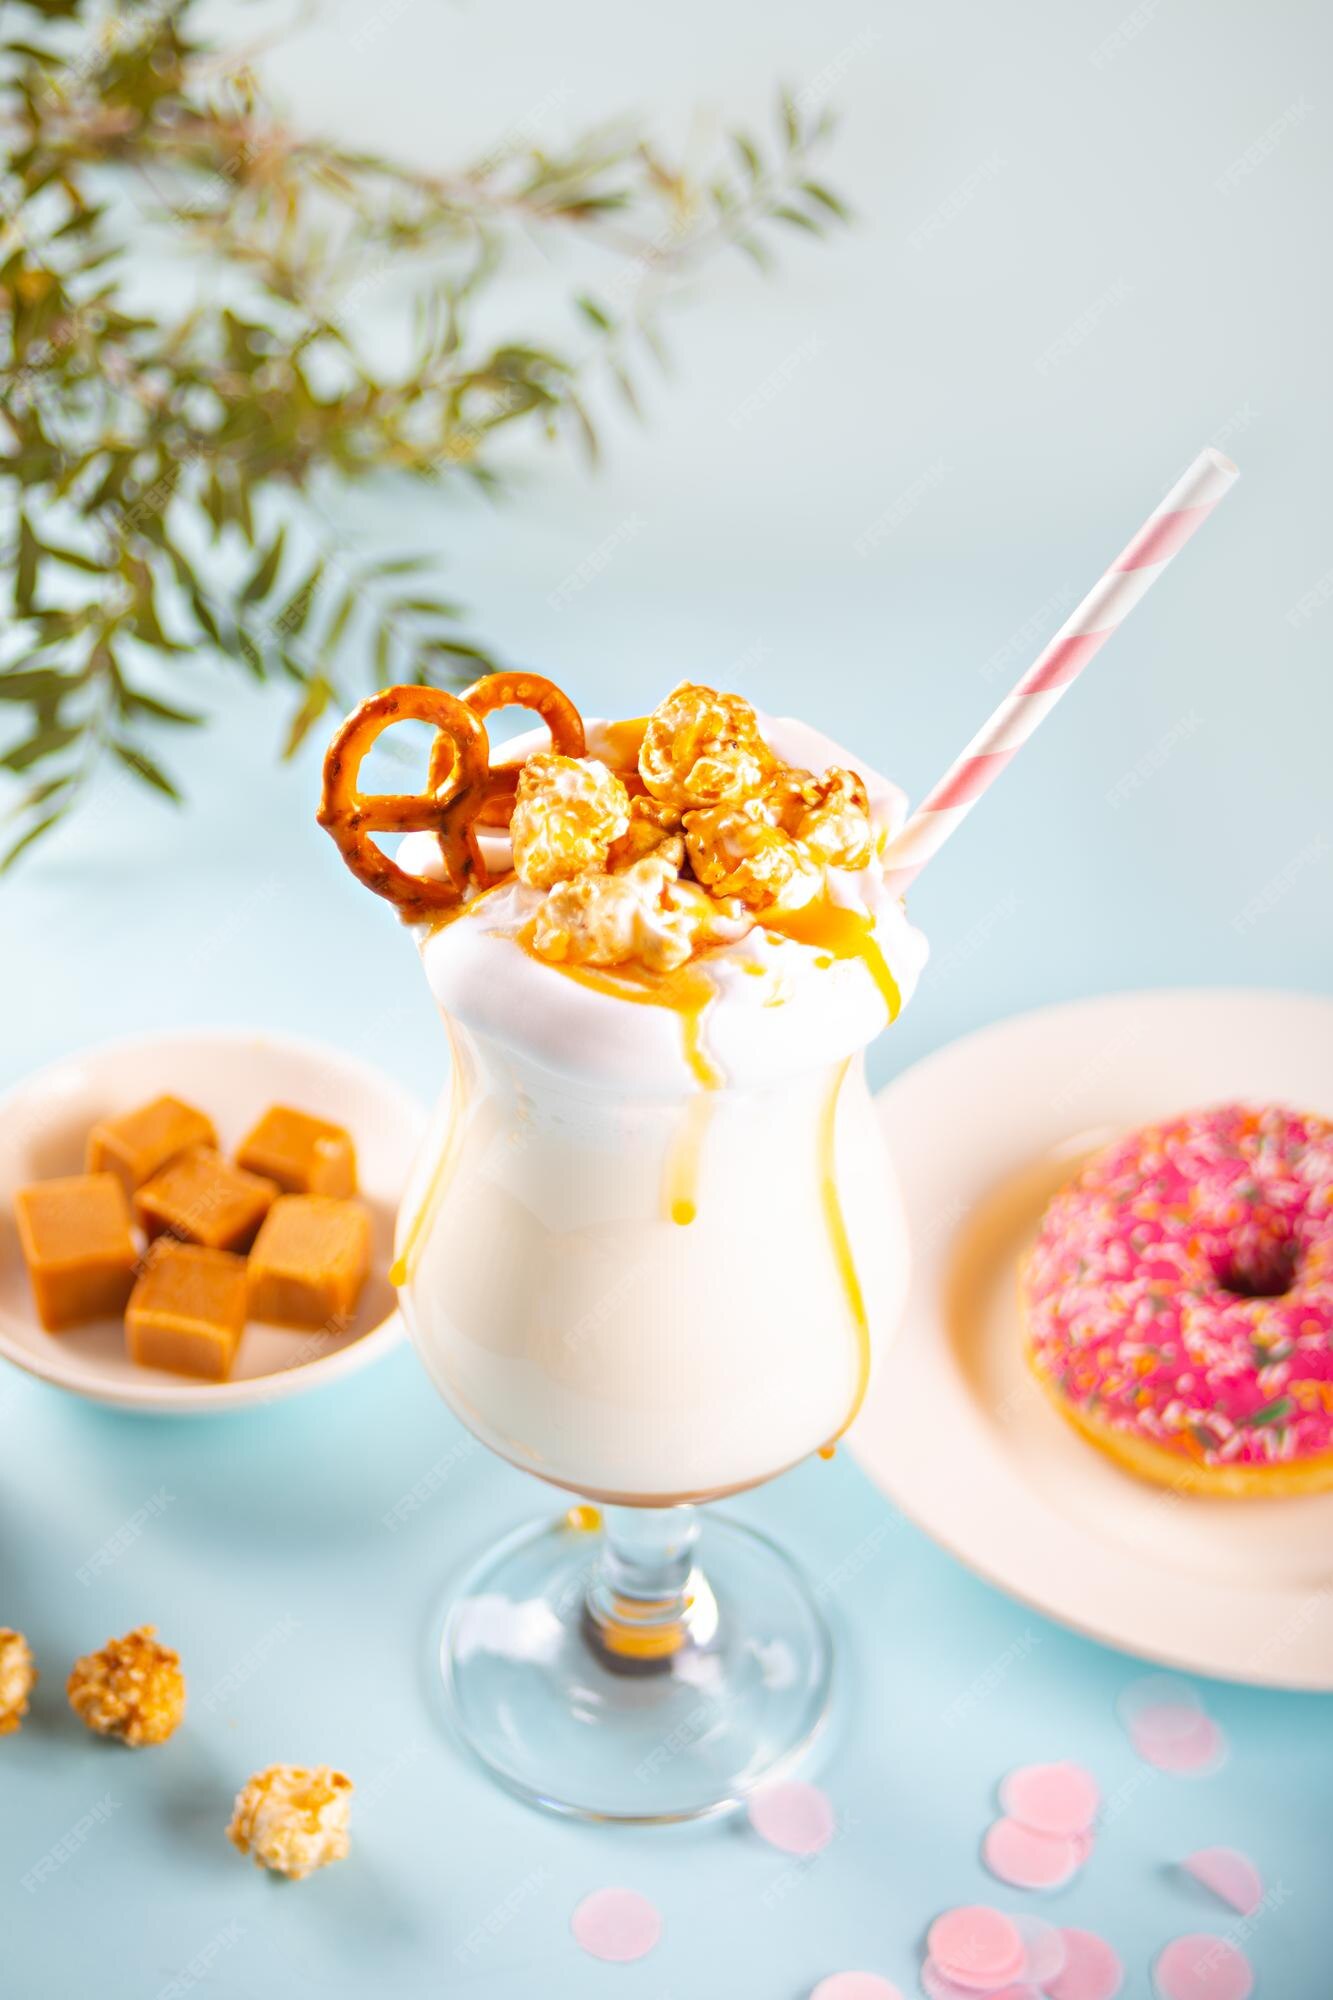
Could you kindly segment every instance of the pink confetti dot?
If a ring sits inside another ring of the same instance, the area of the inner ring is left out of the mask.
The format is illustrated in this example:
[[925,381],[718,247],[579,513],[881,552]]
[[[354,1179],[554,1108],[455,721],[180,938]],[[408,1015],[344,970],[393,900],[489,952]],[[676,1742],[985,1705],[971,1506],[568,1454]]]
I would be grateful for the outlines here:
[[577,1905],[571,1917],[571,1927],[575,1940],[586,1953],[601,1960],[624,1963],[642,1958],[658,1944],[662,1930],[662,1918],[655,1906],[639,1893],[629,1889],[610,1887],[592,1892]]
[[833,1974],[822,1980],[812,1992],[809,2000],[904,2000],[900,1989],[888,1980],[876,1974],[860,1971],[847,1971]]
[[1025,1956],[1023,1978],[1038,1988],[1045,1988],[1065,1968],[1067,1952],[1062,1931],[1036,1916],[1020,1913],[1012,1919],[1023,1941]]
[[1159,1711],[1163,1724],[1173,1712],[1177,1717],[1177,1733],[1188,1733],[1203,1712],[1203,1701],[1191,1683],[1173,1676],[1155,1675],[1138,1680],[1124,1689],[1117,1699],[1117,1712],[1124,1727],[1132,1731],[1135,1721],[1150,1710]]
[[930,1927],[927,1942],[927,1957],[947,1980],[969,1991],[990,1993],[1021,1974],[1025,1955],[1022,1937],[1011,1919],[987,1906],[961,1906],[941,1915]]
[[1043,1765],[1031,1765],[1014,1770],[1002,1782],[999,1795],[1004,1813],[1035,1832],[1068,1838],[1089,1828],[1100,1805],[1100,1792],[1095,1780],[1085,1769],[1071,1762]]
[[1035,1832],[1010,1818],[1001,1818],[992,1824],[983,1839],[982,1858],[990,1872],[1009,1886],[1024,1889],[1056,1889],[1071,1880],[1083,1861],[1084,1849],[1080,1841]]
[[1098,1935],[1076,1928],[1066,1928],[1060,1933],[1067,1953],[1064,1970],[1045,1986],[1047,2000],[1112,2000],[1120,1992],[1124,1976],[1122,1961],[1113,1948]]
[[1161,2000],[1248,2000],[1253,1990],[1253,1975],[1246,1956],[1224,1938],[1208,1934],[1189,1934],[1171,1941],[1159,1955],[1152,1974]]
[[1182,1863],[1183,1868],[1212,1892],[1243,1915],[1252,1915],[1262,1907],[1264,1896],[1263,1881],[1254,1863],[1243,1852],[1227,1847],[1214,1847],[1196,1851]]
[[1172,1775],[1207,1776],[1218,1770],[1225,1761],[1228,1747],[1226,1737],[1218,1724],[1206,1715],[1196,1716],[1193,1728],[1182,1734],[1160,1733],[1154,1719],[1156,1712],[1148,1711],[1132,1725],[1131,1736],[1135,1750],[1143,1760],[1159,1770]]
[[1006,1984],[1002,1989],[969,1987],[957,1983],[947,1977],[932,1959],[927,1959],[921,1970],[921,1986],[928,2000],[1043,2000],[1041,1989],[1028,1983]]
[[830,1844],[836,1830],[836,1819],[832,1803],[822,1789],[812,1784],[793,1781],[767,1787],[754,1794],[749,1803],[748,1815],[752,1828],[767,1843],[789,1854],[803,1856],[815,1855]]

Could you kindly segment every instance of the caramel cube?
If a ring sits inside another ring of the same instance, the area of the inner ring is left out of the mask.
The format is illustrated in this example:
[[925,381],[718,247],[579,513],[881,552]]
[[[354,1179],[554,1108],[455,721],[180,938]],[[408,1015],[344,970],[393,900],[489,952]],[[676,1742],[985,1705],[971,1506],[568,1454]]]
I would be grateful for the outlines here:
[[350,1134],[340,1126],[285,1105],[271,1105],[244,1140],[236,1155],[239,1166],[273,1180],[283,1192],[348,1197],[356,1193],[356,1155]]
[[350,1320],[366,1276],[370,1253],[370,1218],[360,1203],[323,1196],[282,1195],[273,1203],[254,1245],[249,1264],[249,1310],[252,1317],[287,1326],[333,1328]]
[[244,1327],[246,1315],[246,1270],[243,1258],[222,1250],[165,1241],[154,1250],[131,1295],[125,1317],[128,1351],[136,1364],[217,1381],[227,1380]]
[[86,1166],[89,1173],[108,1171],[117,1174],[129,1196],[181,1153],[197,1145],[217,1146],[217,1137],[213,1124],[205,1114],[172,1095],[164,1095],[118,1118],[102,1120],[93,1126],[87,1139]]
[[19,1189],[14,1198],[19,1237],[41,1323],[49,1331],[55,1332],[121,1313],[133,1287],[137,1260],[125,1190],[115,1173],[97,1173],[36,1183]]
[[279,1190],[273,1182],[233,1166],[213,1150],[199,1146],[179,1156],[134,1195],[134,1215],[150,1241],[163,1234],[216,1250],[244,1251],[248,1249]]

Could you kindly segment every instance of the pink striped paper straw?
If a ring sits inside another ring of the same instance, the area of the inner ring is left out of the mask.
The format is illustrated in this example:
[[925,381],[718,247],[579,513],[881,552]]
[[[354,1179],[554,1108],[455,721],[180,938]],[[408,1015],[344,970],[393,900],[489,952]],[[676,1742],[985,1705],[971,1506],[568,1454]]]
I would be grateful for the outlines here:
[[1234,484],[1239,469],[1219,451],[1209,447],[1200,454],[1088,594],[887,847],[884,858],[889,886],[902,893],[965,817],[1086,666],[1143,597]]

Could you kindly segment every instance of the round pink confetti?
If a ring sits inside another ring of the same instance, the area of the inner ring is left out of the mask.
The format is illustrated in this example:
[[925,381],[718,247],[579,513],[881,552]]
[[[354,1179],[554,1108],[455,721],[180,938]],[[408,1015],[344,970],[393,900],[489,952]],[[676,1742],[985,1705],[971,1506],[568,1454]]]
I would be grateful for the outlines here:
[[1143,1678],[1127,1686],[1117,1698],[1116,1709],[1122,1723],[1131,1732],[1137,1718],[1150,1710],[1159,1710],[1165,1715],[1174,1710],[1179,1717],[1178,1730],[1187,1734],[1203,1712],[1203,1703],[1195,1688],[1188,1682],[1173,1676],[1156,1675]]
[[1137,1721],[1131,1733],[1135,1749],[1144,1761],[1166,1774],[1188,1776],[1209,1776],[1225,1762],[1228,1747],[1225,1736],[1219,1725],[1206,1715],[1201,1715],[1190,1733],[1174,1736],[1158,1736],[1150,1724],[1145,1728]]
[[1047,2000],[1112,2000],[1120,1992],[1124,1976],[1122,1962],[1113,1948],[1097,1934],[1075,1928],[1066,1928],[1060,1933],[1067,1954],[1064,1970],[1045,1985]]
[[1100,1804],[1100,1792],[1095,1780],[1085,1769],[1071,1762],[1028,1766],[1013,1770],[1001,1783],[999,1794],[1003,1812],[1033,1831],[1066,1838],[1089,1828]]
[[860,1971],[847,1971],[833,1974],[822,1980],[812,1992],[809,2000],[904,2000],[900,1989],[888,1980],[876,1974]]
[[930,1927],[927,1942],[927,1957],[947,1980],[969,1991],[989,1993],[1020,1975],[1024,1962],[1024,1945],[1020,1934],[1012,1920],[988,1906],[961,1906],[941,1915]]
[[1129,1726],[1131,1736],[1137,1741],[1168,1746],[1184,1741],[1197,1734],[1208,1718],[1202,1708],[1178,1701],[1142,1707],[1132,1718]]
[[1153,1969],[1154,1981],[1161,2000],[1248,2000],[1253,1988],[1253,1974],[1246,1956],[1224,1938],[1208,1934],[1190,1934],[1171,1941],[1160,1954]]
[[767,1787],[754,1794],[749,1803],[748,1814],[751,1825],[763,1840],[784,1852],[799,1856],[814,1855],[829,1845],[837,1828],[834,1809],[826,1793],[813,1784],[794,1781]]
[[1243,1915],[1252,1915],[1262,1906],[1264,1895],[1262,1879],[1254,1863],[1243,1852],[1227,1847],[1215,1847],[1196,1851],[1182,1863],[1183,1868],[1216,1895]]
[[633,1961],[643,1957],[658,1944],[662,1930],[662,1918],[655,1906],[636,1891],[612,1886],[592,1892],[577,1905],[571,1917],[571,1927],[575,1940],[585,1952],[601,1960],[620,1963]]
[[1083,1847],[1074,1839],[1037,1833],[1010,1818],[1000,1818],[987,1831],[982,1844],[982,1859],[992,1874],[1010,1886],[1025,1889],[1055,1889],[1067,1883],[1077,1871],[1083,1858]]
[[947,1977],[932,1959],[927,1959],[921,1970],[921,1986],[928,2000],[1043,2000],[1041,1989],[1025,1982],[1017,1985],[1009,1984],[1000,1989],[971,1987],[959,1984]]
[[1012,1919],[1021,1936],[1025,1954],[1023,1977],[1035,1987],[1044,1988],[1061,1973],[1066,1963],[1067,1953],[1062,1932],[1038,1916],[1019,1913]]

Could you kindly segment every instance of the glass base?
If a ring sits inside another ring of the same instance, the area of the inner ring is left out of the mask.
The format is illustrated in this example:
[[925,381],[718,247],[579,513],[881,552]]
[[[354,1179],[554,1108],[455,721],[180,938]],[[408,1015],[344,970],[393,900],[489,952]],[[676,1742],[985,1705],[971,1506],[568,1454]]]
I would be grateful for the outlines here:
[[[576,1508],[553,1524],[524,1528],[488,1553],[463,1581],[446,1620],[440,1663],[455,1725],[475,1755],[512,1791],[552,1811],[604,1820],[663,1823],[721,1813],[780,1772],[813,1740],[827,1712],[831,1671],[830,1636],[808,1587],[788,1559],[764,1537],[731,1521],[676,1508],[648,1518],[660,1524],[678,1516],[679,1594],[635,1592],[635,1570],[611,1544],[595,1509]],[[622,1522],[636,1510],[614,1509]]]

